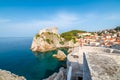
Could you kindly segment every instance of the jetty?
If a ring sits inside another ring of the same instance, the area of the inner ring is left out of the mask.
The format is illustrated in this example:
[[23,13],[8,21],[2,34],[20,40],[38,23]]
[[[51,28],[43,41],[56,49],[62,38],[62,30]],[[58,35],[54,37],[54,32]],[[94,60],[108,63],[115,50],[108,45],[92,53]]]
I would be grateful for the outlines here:
[[72,48],[71,47],[72,52],[68,54],[67,59],[67,80],[120,80],[120,50],[108,48],[98,47],[93,47],[89,46],[79,47],[80,46]]

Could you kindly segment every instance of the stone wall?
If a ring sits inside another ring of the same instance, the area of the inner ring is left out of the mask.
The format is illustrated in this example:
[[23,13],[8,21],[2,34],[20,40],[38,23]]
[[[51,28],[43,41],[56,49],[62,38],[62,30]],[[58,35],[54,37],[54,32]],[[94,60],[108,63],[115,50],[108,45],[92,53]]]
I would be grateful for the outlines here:
[[39,31],[39,35],[40,34],[44,32],[51,32],[57,34],[58,34],[58,28],[56,27],[51,27],[49,28],[43,29]]
[[66,80],[66,71],[62,66],[59,70],[59,72],[57,74],[56,72],[47,78],[42,80]]
[[90,69],[90,73],[92,80],[119,80],[120,79],[120,75],[119,77],[120,73],[120,55],[118,54],[107,54],[105,53],[104,55],[104,52],[100,53],[88,52],[87,54],[86,52],[86,57],[89,69]]
[[[82,65],[83,63],[83,70],[82,72],[84,73],[82,73],[84,77],[83,76],[83,80],[88,80],[91,78],[87,79],[88,75],[89,76],[93,79],[91,80],[119,80],[120,78],[118,75],[120,75],[120,50],[116,49],[109,48],[99,47],[84,46],[82,47],[75,47],[74,49],[70,49],[73,50],[69,52],[71,53],[67,55],[67,67],[71,66],[69,65],[74,63],[78,64],[78,62],[81,61],[83,60],[80,60],[81,59],[83,58],[84,61],[79,63],[79,65]],[[84,57],[82,56],[83,52],[85,52],[86,58],[86,63]],[[76,56],[78,56],[79,59],[76,63],[77,58],[75,57],[74,58],[74,54]],[[75,70],[77,65],[76,66],[72,66],[72,69]],[[79,69],[76,70],[81,72],[80,70],[80,66]],[[74,71],[71,73],[75,73]],[[73,78],[73,75],[72,76]]]
[[86,46],[82,48],[85,49],[86,52],[90,52],[101,53],[105,52],[106,53],[120,53],[120,50],[116,49],[108,48],[100,47],[96,47]]

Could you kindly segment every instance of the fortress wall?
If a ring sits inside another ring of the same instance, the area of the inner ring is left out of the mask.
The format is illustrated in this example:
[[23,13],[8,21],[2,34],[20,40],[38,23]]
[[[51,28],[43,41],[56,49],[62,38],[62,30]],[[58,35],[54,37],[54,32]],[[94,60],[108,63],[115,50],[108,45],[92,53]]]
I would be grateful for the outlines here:
[[110,48],[98,47],[92,47],[88,46],[86,47],[87,46],[83,47],[84,51],[89,52],[101,53],[105,52],[106,53],[119,53],[120,55],[120,50]]
[[39,35],[40,34],[44,32],[50,32],[58,34],[58,28],[56,27],[52,27],[44,29],[43,29],[39,31]]
[[[120,59],[120,55],[117,54],[112,53],[113,54],[109,53],[112,55],[109,55],[109,54],[105,52],[101,53],[101,52],[97,54],[93,52],[88,53],[90,52],[86,53],[85,56],[86,54],[86,59],[87,61],[88,67],[90,71],[90,73],[92,80],[119,80],[120,78],[118,75],[120,74],[120,62],[119,64]],[[113,50],[114,53],[114,51],[118,51],[120,50]],[[106,51],[106,49],[101,49],[104,51],[105,50]],[[86,78],[87,71],[86,74],[84,75]],[[107,49],[107,50],[111,50],[112,49]],[[83,66],[86,68],[87,66]],[[87,78],[86,80],[88,80]],[[116,52],[115,52],[116,53],[118,53]],[[120,52],[118,52],[119,53],[120,53]],[[84,80],[84,77],[83,78]]]
[[[74,72],[75,74],[76,70],[81,72],[82,72],[81,74],[83,75],[81,75],[83,78],[83,80],[88,80],[88,77],[92,77],[93,80],[100,80],[105,77],[105,79],[103,80],[110,80],[107,78],[109,75],[106,77],[103,75],[106,74],[105,70],[106,69],[108,69],[107,71],[111,72],[112,73],[111,69],[109,68],[115,69],[116,68],[116,64],[114,64],[120,62],[117,59],[120,57],[116,55],[117,54],[115,53],[120,54],[120,50],[110,48],[98,47],[84,46],[85,47],[80,48],[82,47],[75,47],[75,49],[73,49],[71,53],[67,55],[67,70],[71,64],[73,64],[72,67],[73,68],[72,77],[73,78],[74,78],[77,76],[73,74]],[[74,58],[72,55],[72,54],[77,55],[79,56],[79,60],[78,61],[83,58],[83,62],[78,64],[83,66],[83,68],[81,67],[80,66],[78,70],[76,67],[78,66],[76,60],[78,58]],[[103,72],[101,71],[105,71],[103,73],[105,74],[101,75],[103,76],[99,78],[99,75],[96,74],[100,74]],[[84,53],[85,51],[86,58],[85,60],[85,56],[80,56],[80,54]],[[115,79],[113,80],[116,80],[116,76],[114,77]],[[106,63],[109,63],[107,66]],[[84,69],[81,71],[80,70],[80,69]],[[112,54],[112,56],[110,55],[108,54]],[[112,65],[112,67],[110,66],[108,65]],[[95,74],[95,76],[93,75],[91,74]],[[116,62],[113,61],[117,60],[116,61]],[[77,54],[74,53],[79,53]],[[105,68],[104,70],[104,66]],[[97,72],[96,70],[97,68]],[[90,73],[89,71],[90,69]],[[96,66],[97,65],[99,66]],[[115,65],[115,68],[114,67]]]

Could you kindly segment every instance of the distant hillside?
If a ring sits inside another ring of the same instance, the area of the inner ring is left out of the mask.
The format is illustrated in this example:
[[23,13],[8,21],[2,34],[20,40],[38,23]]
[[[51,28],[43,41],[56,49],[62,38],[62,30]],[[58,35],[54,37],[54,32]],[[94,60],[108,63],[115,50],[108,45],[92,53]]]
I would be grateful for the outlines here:
[[79,33],[85,33],[87,31],[77,30],[70,30],[72,31],[65,32],[60,35],[62,37],[67,41],[69,41],[78,35],[76,34]]
[[117,31],[120,31],[120,26],[118,26],[114,29]]
[[[107,29],[100,31],[97,32],[98,35],[106,34],[110,33],[111,34],[115,34],[120,31],[120,26],[118,26],[112,29]],[[94,32],[93,31],[93,33],[94,33]]]

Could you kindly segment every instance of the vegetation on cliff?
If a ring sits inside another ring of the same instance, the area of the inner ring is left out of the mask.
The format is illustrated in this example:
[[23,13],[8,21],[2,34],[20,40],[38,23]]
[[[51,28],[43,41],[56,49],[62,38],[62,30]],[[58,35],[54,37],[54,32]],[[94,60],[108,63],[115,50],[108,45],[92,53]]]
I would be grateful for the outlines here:
[[[75,40],[75,38],[77,35],[77,33],[85,33],[87,31],[77,30],[70,30],[72,31],[65,32],[60,35],[62,37],[67,41],[69,41],[73,39],[74,40]],[[75,42],[76,41],[74,41],[74,42]]]
[[57,48],[62,46],[63,44],[64,46],[64,38],[63,40],[61,36],[60,38],[60,35],[56,33],[50,32],[46,32],[48,31],[45,32],[37,33],[35,36],[33,41],[32,44],[31,48],[33,52],[34,51],[43,52],[56,49]]
[[36,39],[41,36],[39,35],[41,34],[36,33],[38,34],[35,35]]

